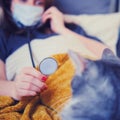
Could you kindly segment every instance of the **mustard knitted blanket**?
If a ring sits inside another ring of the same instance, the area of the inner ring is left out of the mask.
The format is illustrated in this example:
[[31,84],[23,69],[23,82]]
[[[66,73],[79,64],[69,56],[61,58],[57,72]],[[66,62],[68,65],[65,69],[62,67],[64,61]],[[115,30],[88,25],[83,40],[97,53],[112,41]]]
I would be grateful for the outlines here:
[[11,98],[6,96],[0,96],[0,120],[60,120],[59,113],[64,106],[67,101],[71,96],[71,92],[70,85],[72,78],[74,74],[74,68],[71,61],[68,56],[67,54],[60,54],[53,56],[57,61],[59,66],[57,71],[53,74],[49,76],[46,82],[48,89],[45,91],[41,93],[36,96],[32,97],[26,97],[21,100],[22,101],[17,102]]

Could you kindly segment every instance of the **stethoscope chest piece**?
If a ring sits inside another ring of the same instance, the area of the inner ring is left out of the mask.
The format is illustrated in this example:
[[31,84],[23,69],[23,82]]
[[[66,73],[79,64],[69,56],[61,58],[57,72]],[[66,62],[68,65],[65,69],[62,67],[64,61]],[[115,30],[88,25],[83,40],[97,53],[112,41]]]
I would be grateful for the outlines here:
[[45,75],[50,75],[54,73],[57,69],[58,68],[58,64],[56,60],[55,59],[51,57],[48,57],[44,59],[40,62],[39,67],[40,72]]

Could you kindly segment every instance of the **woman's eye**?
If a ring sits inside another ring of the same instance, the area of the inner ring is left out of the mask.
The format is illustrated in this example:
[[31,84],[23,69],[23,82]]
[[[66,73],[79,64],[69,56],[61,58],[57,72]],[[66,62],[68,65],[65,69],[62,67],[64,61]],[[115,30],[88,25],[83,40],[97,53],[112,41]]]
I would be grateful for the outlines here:
[[44,2],[42,2],[38,0],[38,1],[35,2],[35,5],[42,6],[44,6]]

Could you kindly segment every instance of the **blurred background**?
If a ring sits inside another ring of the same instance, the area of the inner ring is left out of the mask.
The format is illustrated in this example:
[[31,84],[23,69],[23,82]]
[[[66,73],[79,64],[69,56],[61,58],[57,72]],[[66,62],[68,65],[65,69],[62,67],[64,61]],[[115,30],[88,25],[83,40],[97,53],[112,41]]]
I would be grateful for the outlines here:
[[63,12],[69,14],[94,14],[107,13],[116,12],[120,11],[120,0],[73,0],[75,1],[71,0],[55,0],[55,5]]

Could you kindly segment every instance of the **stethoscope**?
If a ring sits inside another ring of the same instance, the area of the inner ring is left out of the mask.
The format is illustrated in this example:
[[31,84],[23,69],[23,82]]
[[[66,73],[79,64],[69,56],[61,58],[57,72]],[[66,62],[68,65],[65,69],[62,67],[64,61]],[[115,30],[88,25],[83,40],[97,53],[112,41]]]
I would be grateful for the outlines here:
[[[50,75],[54,73],[58,68],[58,64],[56,60],[54,58],[50,57],[47,57],[43,59],[40,63],[38,67],[38,68],[42,74],[46,75]],[[28,46],[31,60],[32,64],[33,67],[36,68],[33,57],[32,52],[32,50],[30,42],[30,32],[31,31],[27,30],[28,34],[27,32],[28,36],[27,35],[28,39]]]

